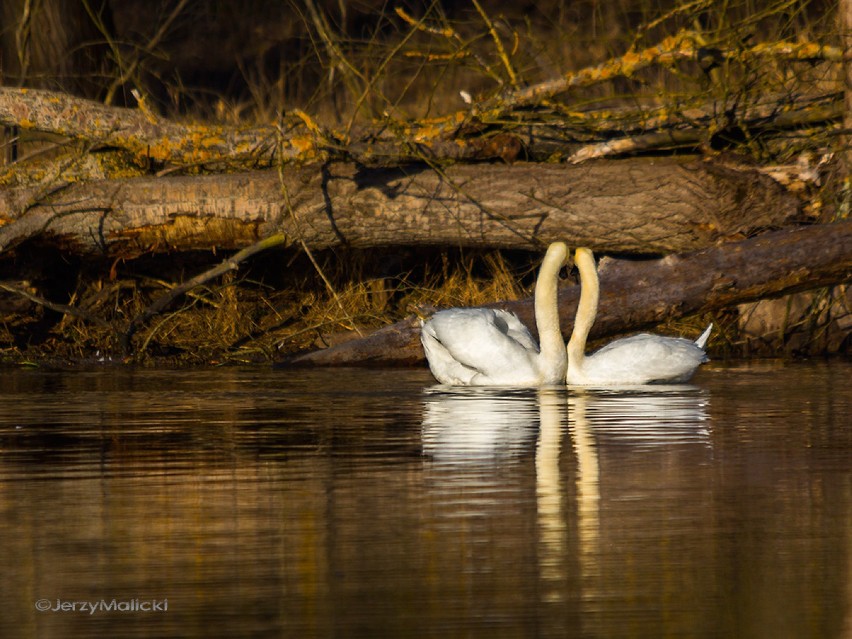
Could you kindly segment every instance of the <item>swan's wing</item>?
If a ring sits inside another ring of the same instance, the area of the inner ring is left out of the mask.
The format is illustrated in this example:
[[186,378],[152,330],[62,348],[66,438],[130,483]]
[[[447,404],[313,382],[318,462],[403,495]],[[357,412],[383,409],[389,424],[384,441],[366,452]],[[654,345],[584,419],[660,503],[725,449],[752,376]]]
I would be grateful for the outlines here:
[[454,384],[521,384],[528,378],[534,378],[536,373],[530,356],[538,351],[527,329],[511,314],[490,309],[471,309],[450,309],[436,313],[422,325],[421,339],[431,369],[438,382]]
[[683,382],[688,380],[699,365],[707,360],[706,354],[695,342],[685,339],[646,334],[641,334],[612,342],[587,358],[584,365],[585,370],[589,377],[613,383],[644,384],[658,382]]
[[507,335],[513,339],[526,349],[538,353],[539,347],[535,340],[527,328],[514,313],[500,309],[494,309],[497,321],[505,322]]
[[477,370],[466,366],[457,361],[443,345],[428,325],[423,325],[421,332],[421,340],[430,370],[435,378],[442,384],[455,385],[471,385],[475,377],[479,374]]

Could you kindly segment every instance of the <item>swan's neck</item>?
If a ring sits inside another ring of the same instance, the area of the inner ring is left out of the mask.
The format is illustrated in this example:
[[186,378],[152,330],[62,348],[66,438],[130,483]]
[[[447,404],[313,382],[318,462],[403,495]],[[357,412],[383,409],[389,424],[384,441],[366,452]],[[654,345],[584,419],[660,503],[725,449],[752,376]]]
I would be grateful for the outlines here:
[[536,324],[539,335],[540,353],[539,359],[541,372],[550,379],[560,379],[564,376],[567,366],[565,344],[561,333],[558,310],[557,292],[559,271],[567,259],[568,251],[566,244],[557,241],[549,247],[540,270],[535,289],[535,312]]
[[568,365],[568,378],[575,378],[582,373],[585,357],[584,353],[588,336],[595,320],[599,299],[599,282],[593,254],[589,249],[580,248],[576,251],[575,260],[580,276],[581,292],[571,337],[567,345]]

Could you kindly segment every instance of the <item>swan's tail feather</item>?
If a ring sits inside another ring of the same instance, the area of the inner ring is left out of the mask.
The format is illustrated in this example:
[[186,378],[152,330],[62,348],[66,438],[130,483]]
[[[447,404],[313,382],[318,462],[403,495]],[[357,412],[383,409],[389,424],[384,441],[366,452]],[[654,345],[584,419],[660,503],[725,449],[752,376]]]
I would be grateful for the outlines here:
[[711,322],[700,336],[694,342],[699,348],[704,349],[706,343],[709,337],[713,327],[713,323]]

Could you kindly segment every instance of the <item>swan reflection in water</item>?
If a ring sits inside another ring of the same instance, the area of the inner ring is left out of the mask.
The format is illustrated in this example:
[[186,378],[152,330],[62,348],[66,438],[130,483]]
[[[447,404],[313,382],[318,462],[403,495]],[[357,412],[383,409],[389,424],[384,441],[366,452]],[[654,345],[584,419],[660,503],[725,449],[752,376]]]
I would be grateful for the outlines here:
[[539,413],[536,390],[498,387],[460,387],[438,386],[426,390],[422,428],[423,453],[437,463],[481,464],[501,463],[521,456],[530,449],[536,439],[539,423]]
[[[567,574],[565,545],[566,525],[563,510],[563,494],[560,469],[560,447],[566,421],[566,391],[564,387],[545,387],[538,389],[516,390],[504,388],[462,387],[436,387],[427,391],[422,432],[424,452],[438,468],[447,470],[456,491],[463,490],[489,492],[496,486],[508,484],[525,473],[507,471],[507,467],[520,470],[534,448],[537,522],[537,556],[544,601],[561,601],[567,592],[566,583]],[[471,499],[465,503],[472,508],[482,508],[482,501]],[[529,485],[521,481],[525,491]]]
[[633,448],[668,446],[679,444],[698,444],[709,447],[709,393],[696,386],[683,384],[672,385],[621,387],[617,389],[573,389],[569,397],[569,421],[576,424],[581,422],[587,424],[598,440],[607,446],[629,446]]
[[581,548],[585,554],[597,545],[599,525],[600,485],[599,450],[625,446],[639,454],[647,447],[669,447],[684,444],[710,445],[707,408],[708,400],[707,394],[699,388],[687,385],[623,387],[615,390],[575,389],[568,395],[568,423],[577,463],[576,487]]
[[611,389],[592,389],[549,387],[537,389],[518,389],[499,387],[459,387],[437,386],[426,389],[422,427],[423,454],[435,461],[462,463],[495,463],[522,456],[538,440],[539,451],[544,444],[549,452],[558,441],[567,402],[569,424],[574,425],[574,434],[588,429],[595,438],[605,440],[606,445],[640,447],[694,443],[709,446],[708,393],[693,385],[642,386]]
[[[567,389],[560,387],[529,389],[436,386],[426,391],[422,429],[423,452],[431,462],[451,472],[456,489],[470,481],[470,489],[482,488],[482,475],[452,470],[489,467],[502,469],[491,481],[507,481],[507,467],[520,468],[535,448],[535,480],[537,515],[539,575],[544,602],[562,601],[568,593],[569,566],[580,566],[585,601],[599,601],[600,547],[601,509],[606,507],[601,498],[601,484],[607,484],[601,473],[600,457],[610,450],[640,454],[650,452],[649,447],[664,451],[683,446],[710,448],[708,392],[691,385],[621,387],[617,389]],[[564,492],[571,486],[566,476],[572,461],[562,459],[563,434],[568,431],[575,458],[573,487],[576,498],[576,513],[565,507],[574,500]],[[576,557],[569,561],[568,530],[577,530]],[[565,523],[576,516],[575,526]],[[619,499],[617,493],[607,499]]]

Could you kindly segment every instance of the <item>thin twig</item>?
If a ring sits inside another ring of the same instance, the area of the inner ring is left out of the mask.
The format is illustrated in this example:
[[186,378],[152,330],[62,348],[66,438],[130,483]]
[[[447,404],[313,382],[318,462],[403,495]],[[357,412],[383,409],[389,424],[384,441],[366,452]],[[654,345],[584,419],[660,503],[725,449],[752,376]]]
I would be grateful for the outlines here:
[[332,62],[332,68],[339,68],[353,96],[359,94],[358,80],[365,85],[369,84],[368,80],[360,70],[352,64],[342,52],[332,36],[330,27],[325,17],[318,9],[314,0],[305,0],[305,5],[309,12],[317,34],[323,43]]
[[516,90],[519,85],[517,76],[513,68],[503,45],[502,41],[496,31],[493,24],[485,11],[477,0],[472,0],[475,7],[485,23],[493,40],[494,40],[497,51],[509,78],[511,86]]
[[[414,30],[410,30],[402,39],[385,57],[374,73],[372,79],[368,81],[367,85],[355,103],[347,126],[345,132],[345,139],[348,139],[355,122],[356,116],[362,105],[372,91],[376,90],[375,85],[380,78],[384,70],[397,54],[408,42],[414,34]],[[391,102],[384,96],[380,94],[383,100],[388,104]]]
[[176,286],[167,293],[162,295],[135,317],[130,323],[125,333],[122,337],[122,345],[126,354],[132,354],[132,337],[142,324],[165,309],[176,299],[191,289],[228,272],[238,269],[241,262],[258,253],[273,247],[288,243],[291,239],[283,233],[275,233],[243,249],[231,257],[224,260],[218,265]]
[[[179,0],[178,3],[144,48],[149,51],[155,49],[166,34],[170,26],[188,4],[189,0]],[[119,77],[115,78],[108,89],[104,101],[107,105],[112,103],[118,89],[129,80],[135,72],[141,61],[141,57],[138,53],[125,70],[121,71]],[[120,49],[113,44],[111,37],[100,19],[95,19],[94,13],[89,6],[88,0],[84,0],[84,6],[103,35],[112,48],[121,69]]]
[[634,50],[638,42],[645,34],[650,32],[659,25],[678,15],[698,15],[702,10],[711,5],[713,0],[694,0],[691,2],[687,2],[683,4],[679,4],[671,10],[655,19],[647,23],[638,26],[629,50]]
[[0,290],[21,296],[41,306],[60,313],[74,316],[104,327],[109,327],[109,324],[104,320],[78,308],[71,306],[53,302],[15,286],[0,281]]
[[33,0],[25,0],[22,7],[22,13],[20,21],[15,33],[15,38],[16,52],[20,69],[19,85],[23,85],[27,75],[30,61],[30,44],[32,24]]
[[[439,36],[455,41],[459,48],[451,55],[453,59],[467,57],[473,57],[483,71],[498,84],[503,85],[504,83],[502,79],[481,56],[471,49],[469,45],[452,26],[438,27],[429,26],[425,22],[425,17],[418,20],[406,13],[400,6],[395,9],[398,16],[410,25],[416,30]],[[407,56],[419,55],[428,59],[439,59],[444,54],[421,54],[417,52],[407,52]]]
[[146,336],[139,350],[144,353],[146,351],[151,339],[155,336],[162,326],[163,326],[170,320],[178,316],[182,311],[178,310],[163,317],[162,320],[152,327]]
[[287,213],[293,220],[297,239],[306,254],[328,290],[341,311],[350,323],[353,330],[361,337],[364,337],[354,320],[346,309],[332,284],[315,258],[309,247],[302,237],[299,219],[291,203],[288,190],[283,175],[283,163],[279,163],[278,168],[279,179]]

